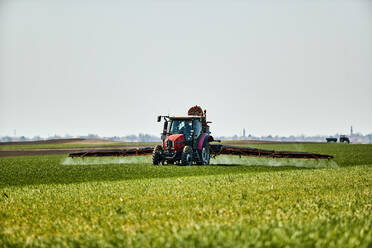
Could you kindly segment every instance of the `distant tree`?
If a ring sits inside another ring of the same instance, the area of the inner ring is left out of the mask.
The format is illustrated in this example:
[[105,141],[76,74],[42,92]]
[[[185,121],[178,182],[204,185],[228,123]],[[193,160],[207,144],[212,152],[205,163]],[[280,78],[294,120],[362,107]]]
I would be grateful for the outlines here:
[[12,137],[8,136],[4,136],[6,137],[2,137],[1,141],[4,142],[11,142],[12,141]]
[[53,136],[49,137],[49,139],[61,139],[62,137],[56,134]]
[[129,136],[126,136],[125,135],[124,140],[129,142],[133,142],[137,141],[137,139],[136,135],[127,135]]
[[99,139],[100,137],[96,134],[88,134],[87,138],[90,139]]

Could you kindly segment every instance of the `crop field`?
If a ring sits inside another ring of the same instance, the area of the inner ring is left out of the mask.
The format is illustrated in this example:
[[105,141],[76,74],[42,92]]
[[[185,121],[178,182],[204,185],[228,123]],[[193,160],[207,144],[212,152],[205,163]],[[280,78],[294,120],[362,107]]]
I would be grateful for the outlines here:
[[309,162],[304,167],[297,161],[255,158],[232,158],[227,156],[216,160],[210,166],[152,166],[149,157],[110,159],[72,160],[63,155],[0,157],[0,247],[210,247],[368,247],[372,247],[372,145],[320,144],[255,144],[248,146],[269,149],[303,151],[330,154],[336,156],[333,161],[319,165],[317,161]]

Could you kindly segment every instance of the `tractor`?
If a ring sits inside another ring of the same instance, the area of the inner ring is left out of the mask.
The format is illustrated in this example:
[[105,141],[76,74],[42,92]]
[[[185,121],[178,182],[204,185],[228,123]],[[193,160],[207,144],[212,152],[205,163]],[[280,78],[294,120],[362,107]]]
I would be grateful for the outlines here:
[[348,143],[349,144],[350,143],[350,139],[345,135],[340,135],[339,140],[340,143]]
[[154,165],[164,164],[165,163],[169,164],[190,165],[195,164],[204,165],[208,165],[210,161],[210,142],[214,141],[213,137],[210,134],[208,123],[206,119],[206,111],[203,112],[199,106],[193,106],[188,112],[188,116],[180,117],[158,116],[158,122],[164,119],[163,131],[161,135],[162,145],[155,145],[152,156],[152,161]]

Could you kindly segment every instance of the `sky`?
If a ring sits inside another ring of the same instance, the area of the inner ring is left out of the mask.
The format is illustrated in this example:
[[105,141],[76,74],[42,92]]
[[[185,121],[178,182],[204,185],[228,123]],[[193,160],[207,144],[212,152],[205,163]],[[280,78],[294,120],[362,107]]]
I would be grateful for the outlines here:
[[241,135],[244,127],[249,135],[331,135],[337,133],[348,133],[352,124],[355,132],[372,133],[372,0],[332,0],[316,1],[306,0],[278,1],[208,0],[190,1],[168,0],[106,1],[0,0],[0,136],[13,135],[16,129],[16,136],[83,135],[91,133],[103,136],[119,136],[142,133],[158,135],[163,125],[156,122],[156,115],[185,115],[189,107],[199,105],[207,109],[207,118],[212,121],[211,130],[215,136]]

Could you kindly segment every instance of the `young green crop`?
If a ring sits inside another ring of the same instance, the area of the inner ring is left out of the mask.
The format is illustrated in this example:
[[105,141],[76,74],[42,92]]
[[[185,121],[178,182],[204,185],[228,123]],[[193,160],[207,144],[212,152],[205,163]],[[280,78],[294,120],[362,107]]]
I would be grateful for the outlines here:
[[[300,247],[368,247],[372,245],[372,161],[371,146],[330,146],[304,145],[301,150],[334,154],[339,167],[335,168],[312,169],[291,167],[270,167],[235,165],[194,166],[187,167],[175,166],[154,166],[148,163],[130,164],[63,164],[65,156],[12,157],[0,159],[0,247],[48,247],[52,246],[67,247],[76,246],[99,247],[244,247],[252,246],[261,247],[285,246]],[[280,145],[281,149],[294,150],[290,147]]]

